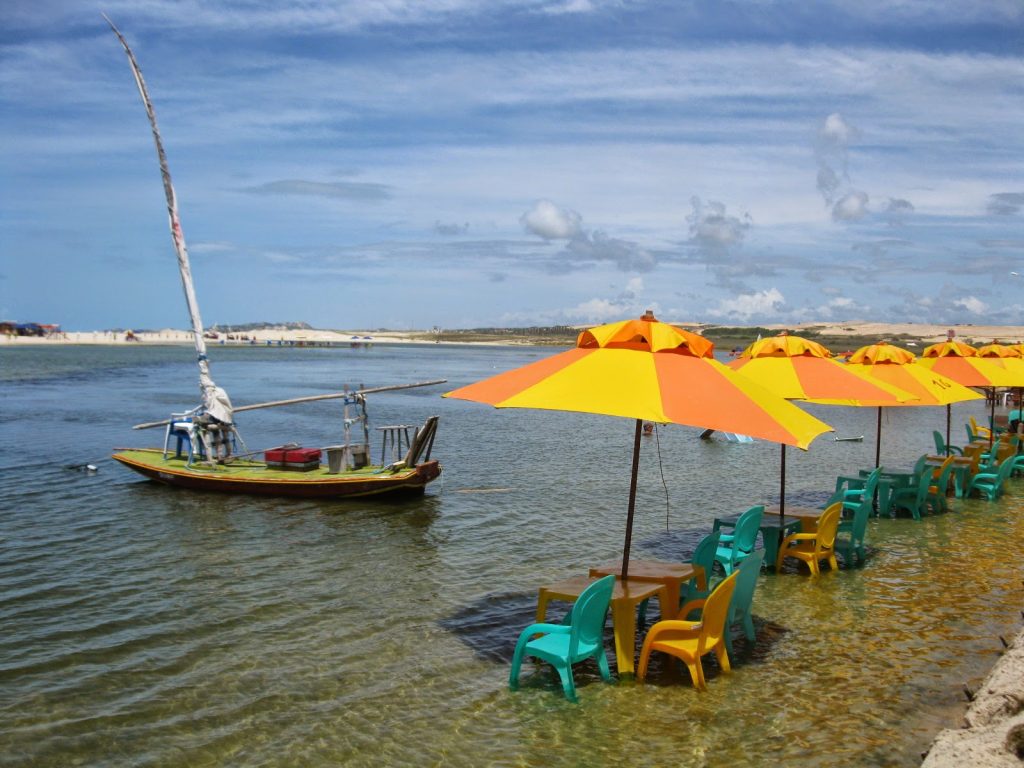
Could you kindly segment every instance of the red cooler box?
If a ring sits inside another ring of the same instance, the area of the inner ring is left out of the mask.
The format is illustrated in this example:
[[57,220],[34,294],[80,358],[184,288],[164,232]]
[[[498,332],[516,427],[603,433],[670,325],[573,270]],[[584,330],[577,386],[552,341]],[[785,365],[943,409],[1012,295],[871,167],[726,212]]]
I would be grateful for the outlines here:
[[321,450],[313,448],[282,448],[269,449],[265,453],[265,461],[268,467],[278,469],[301,471],[309,471],[318,469],[320,465]]

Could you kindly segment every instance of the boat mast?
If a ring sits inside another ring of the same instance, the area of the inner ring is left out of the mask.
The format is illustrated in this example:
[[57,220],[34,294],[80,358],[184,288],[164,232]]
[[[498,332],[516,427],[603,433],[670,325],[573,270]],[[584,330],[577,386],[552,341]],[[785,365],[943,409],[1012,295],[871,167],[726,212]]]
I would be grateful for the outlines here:
[[176,198],[152,103],[149,97],[141,71],[126,40],[109,18],[104,14],[104,18],[118,38],[128,57],[150,123],[155,144],[167,203],[171,235],[177,257],[181,279],[192,327],[199,371],[199,379],[203,405],[208,411],[217,409],[215,396],[217,388],[210,374],[208,357],[203,332],[203,326],[193,284],[188,253],[178,213]]

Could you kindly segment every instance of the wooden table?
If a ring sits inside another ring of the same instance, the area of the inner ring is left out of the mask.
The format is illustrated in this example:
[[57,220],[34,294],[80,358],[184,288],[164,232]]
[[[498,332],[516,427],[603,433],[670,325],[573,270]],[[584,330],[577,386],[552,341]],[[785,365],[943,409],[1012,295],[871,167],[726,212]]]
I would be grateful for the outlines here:
[[[636,637],[636,608],[639,603],[657,595],[662,611],[669,605],[664,584],[636,581],[631,578],[624,582],[618,578],[615,582],[611,604],[617,668],[620,675],[634,673],[634,664]],[[545,621],[547,603],[552,600],[574,602],[585,589],[597,579],[585,576],[581,576],[539,587],[536,621],[540,623]]]
[[[796,531],[801,525],[801,517],[786,516],[781,522],[776,507],[776,515],[769,515],[766,510],[760,526],[765,553],[765,567],[775,568],[780,540],[787,533]],[[722,517],[715,517],[713,530],[718,530],[723,527],[734,527],[741,514]]]
[[[704,583],[697,586],[706,589],[706,578],[703,568],[689,564],[629,559],[628,581],[661,584],[665,590],[665,601],[658,601],[662,619],[675,619],[680,606],[682,585],[696,578]],[[590,569],[590,577],[613,575],[621,579],[621,559],[598,565]]]
[[[786,505],[785,510],[786,517],[792,517],[799,518],[801,522],[801,532],[806,533],[815,533],[817,530],[817,521],[824,512],[822,509]],[[777,520],[779,515],[779,505],[767,506],[764,513],[765,517],[772,516]]]

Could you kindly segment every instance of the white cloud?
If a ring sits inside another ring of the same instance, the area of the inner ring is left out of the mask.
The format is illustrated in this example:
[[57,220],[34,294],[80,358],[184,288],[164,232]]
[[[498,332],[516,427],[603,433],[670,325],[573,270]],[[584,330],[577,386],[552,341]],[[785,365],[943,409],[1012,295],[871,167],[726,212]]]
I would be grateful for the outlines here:
[[826,117],[819,130],[819,139],[824,145],[845,151],[849,144],[859,137],[859,130],[850,124],[838,113],[832,113]]
[[988,311],[989,308],[987,304],[974,296],[970,296],[954,301],[954,306],[960,307],[973,314],[980,315]]
[[691,240],[704,248],[721,249],[742,243],[746,231],[751,225],[750,215],[746,214],[741,218],[727,214],[726,207],[723,203],[715,201],[702,202],[699,197],[691,197],[692,213],[686,218],[690,225]]
[[621,296],[624,299],[631,299],[636,298],[644,292],[644,280],[640,277],[634,277],[627,281],[626,285],[623,290]]
[[538,200],[532,208],[520,217],[520,222],[526,231],[548,240],[563,239],[572,239],[581,233],[582,216],[574,210],[560,207],[548,200]]
[[780,311],[785,302],[784,295],[775,287],[750,294],[743,294],[731,299],[720,300],[717,308],[709,311],[712,316],[734,317],[747,320],[755,316],[772,314]]
[[869,197],[865,192],[858,190],[851,190],[836,202],[832,210],[832,218],[836,221],[855,221],[861,219],[867,214]]

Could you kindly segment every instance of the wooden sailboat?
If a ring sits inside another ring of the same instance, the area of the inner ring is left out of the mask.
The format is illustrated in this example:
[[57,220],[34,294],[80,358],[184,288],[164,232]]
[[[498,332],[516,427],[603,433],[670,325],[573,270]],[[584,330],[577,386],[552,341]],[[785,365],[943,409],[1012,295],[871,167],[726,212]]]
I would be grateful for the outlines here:
[[[442,472],[439,461],[430,459],[439,417],[431,416],[410,439],[407,426],[385,427],[380,465],[371,465],[365,396],[369,393],[444,383],[440,380],[299,398],[234,408],[225,390],[215,384],[210,372],[202,324],[175,195],[155,115],[143,78],[129,44],[110,20],[106,19],[126,52],[152,129],[168,208],[170,228],[191,323],[197,357],[201,404],[192,410],[171,415],[168,420],[137,425],[135,429],[165,427],[163,449],[117,449],[112,458],[144,476],[169,485],[199,490],[252,494],[328,498],[419,492]],[[242,411],[332,398],[344,398],[344,443],[337,446],[306,448],[291,444],[263,451],[261,457],[247,451],[238,433],[233,416]],[[351,427],[362,424],[362,442],[353,442]],[[392,460],[386,464],[385,451],[389,434],[392,440]],[[396,456],[404,435],[407,452],[401,457]],[[329,459],[325,465],[320,459],[325,450]],[[355,416],[350,416],[350,408],[359,409]]]

